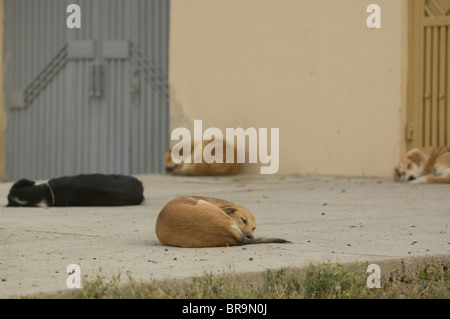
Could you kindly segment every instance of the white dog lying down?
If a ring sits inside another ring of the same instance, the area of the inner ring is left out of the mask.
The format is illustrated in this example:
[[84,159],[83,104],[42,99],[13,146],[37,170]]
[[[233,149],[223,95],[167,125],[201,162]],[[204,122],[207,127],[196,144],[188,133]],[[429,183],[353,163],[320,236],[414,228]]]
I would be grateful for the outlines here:
[[395,168],[394,173],[394,180],[402,182],[409,181],[412,183],[450,183],[450,147],[425,147],[423,148],[416,148],[409,151]]

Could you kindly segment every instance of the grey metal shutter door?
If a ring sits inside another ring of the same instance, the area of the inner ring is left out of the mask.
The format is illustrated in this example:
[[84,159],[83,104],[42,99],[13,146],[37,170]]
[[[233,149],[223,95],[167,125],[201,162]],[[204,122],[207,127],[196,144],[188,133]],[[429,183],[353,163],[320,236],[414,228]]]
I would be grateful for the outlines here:
[[[96,0],[74,1],[46,0],[5,0],[5,89],[7,117],[5,177],[10,180],[21,178],[44,179],[64,175],[98,172],[103,173],[159,173],[163,171],[163,155],[169,144],[167,79],[168,67],[169,1],[159,0]],[[79,4],[82,11],[82,29],[68,29],[66,25],[66,8],[69,3]]]

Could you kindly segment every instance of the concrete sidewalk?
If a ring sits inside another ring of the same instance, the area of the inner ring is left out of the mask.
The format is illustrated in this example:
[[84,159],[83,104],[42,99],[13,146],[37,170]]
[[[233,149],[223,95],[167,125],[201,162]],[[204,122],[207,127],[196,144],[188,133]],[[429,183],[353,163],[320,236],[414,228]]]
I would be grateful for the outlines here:
[[[129,273],[136,280],[180,278],[201,274],[205,271],[221,272],[233,269],[237,272],[261,271],[269,268],[300,267],[312,262],[334,261],[343,263],[348,262],[450,254],[450,185],[415,185],[396,183],[390,180],[333,178],[329,177],[313,178],[284,176],[185,177],[158,175],[137,176],[144,182],[146,202],[140,206],[127,207],[41,208],[6,208],[6,198],[12,183],[0,184],[0,297],[65,290],[67,276],[66,269],[69,264],[80,264],[82,276],[96,275],[100,267],[104,276]],[[187,249],[161,246],[155,234],[154,227],[158,213],[167,202],[178,195],[203,195],[221,198],[244,205],[255,215],[257,223],[256,236],[286,238],[294,244],[274,244],[195,249]]]

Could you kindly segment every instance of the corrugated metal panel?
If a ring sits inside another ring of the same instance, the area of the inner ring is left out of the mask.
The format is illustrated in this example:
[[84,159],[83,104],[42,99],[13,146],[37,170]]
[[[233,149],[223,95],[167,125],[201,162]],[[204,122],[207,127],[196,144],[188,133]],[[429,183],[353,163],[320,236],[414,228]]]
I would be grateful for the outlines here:
[[[45,90],[46,94],[38,95],[26,109],[11,110],[17,106],[24,106],[21,100],[25,89],[33,83],[40,83],[44,81],[33,81],[55,58],[66,43],[65,29],[56,27],[65,21],[65,17],[57,12],[66,12],[63,3],[56,0],[50,1],[34,1],[19,0],[15,1],[4,1],[5,13],[5,91],[7,114],[6,172],[4,177],[32,176],[50,174],[50,169],[47,164],[48,160],[56,154],[59,141],[59,146],[63,145],[64,141],[54,139],[57,135],[53,125],[49,125],[48,118],[60,116],[61,109],[56,108],[56,104],[48,101],[57,99],[62,85],[64,85],[64,68],[57,74],[51,75],[59,80],[49,82]],[[47,18],[42,19],[43,12]]]
[[[161,123],[169,123],[168,102],[168,86],[167,82],[168,74],[168,44],[169,24],[169,1],[159,0],[155,1],[133,0],[131,8],[140,17],[132,21],[130,32],[130,39],[132,62],[132,68],[130,84],[131,94],[135,94],[134,99],[131,104],[131,113],[132,123],[140,123],[131,129],[132,152],[131,161],[132,172],[145,170],[162,172],[162,163],[163,157],[159,154],[164,154],[168,147],[169,136],[168,125],[161,128]],[[145,105],[154,105],[154,108],[146,108]],[[149,143],[152,147],[146,147]]]
[[[5,0],[5,88],[7,115],[6,178],[11,181],[22,177],[40,179],[69,174],[97,172],[108,173],[151,173],[163,171],[163,155],[169,144],[168,129],[168,101],[167,97],[169,0],[87,0],[71,1],[49,0]],[[82,10],[82,29],[66,29],[66,6],[71,3],[79,4]]]

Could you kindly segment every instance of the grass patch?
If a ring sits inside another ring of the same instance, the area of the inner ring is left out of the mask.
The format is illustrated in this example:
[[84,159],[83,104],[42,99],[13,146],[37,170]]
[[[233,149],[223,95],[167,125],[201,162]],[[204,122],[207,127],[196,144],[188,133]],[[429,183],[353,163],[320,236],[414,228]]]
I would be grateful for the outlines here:
[[381,275],[381,288],[368,289],[367,284],[367,263],[363,264],[359,262],[348,265],[335,264],[330,262],[318,264],[311,264],[303,269],[286,268],[279,270],[268,270],[262,274],[237,274],[232,270],[216,275],[206,272],[201,276],[193,277],[187,280],[171,280],[143,282],[137,282],[130,275],[126,276],[125,283],[121,273],[107,280],[103,278],[101,271],[93,277],[84,280],[82,284],[83,288],[70,294],[69,298],[84,299],[112,298],[116,299],[129,298],[135,299],[148,298],[181,299],[241,299],[246,298],[269,299],[345,299],[380,298],[387,299],[395,298],[404,299],[427,298],[450,299],[450,273],[447,261],[423,264],[419,267],[415,267],[413,271],[399,273],[397,269]]

